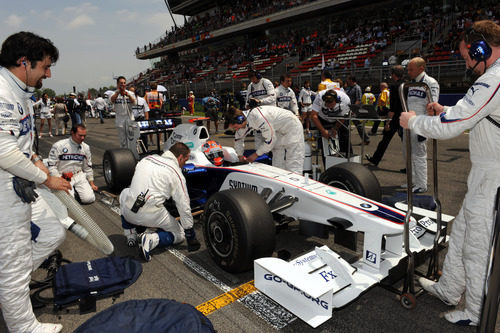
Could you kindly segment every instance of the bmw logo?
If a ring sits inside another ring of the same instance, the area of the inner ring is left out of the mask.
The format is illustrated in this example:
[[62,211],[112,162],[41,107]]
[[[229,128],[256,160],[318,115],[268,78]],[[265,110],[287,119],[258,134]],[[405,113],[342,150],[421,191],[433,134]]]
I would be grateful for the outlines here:
[[364,208],[368,209],[372,207],[372,205],[366,203],[362,203],[360,206],[363,208]]
[[68,149],[67,148],[63,148],[63,153],[67,153],[68,151]]
[[18,110],[21,115],[25,114],[24,113],[24,111],[22,107],[18,102],[17,104]]

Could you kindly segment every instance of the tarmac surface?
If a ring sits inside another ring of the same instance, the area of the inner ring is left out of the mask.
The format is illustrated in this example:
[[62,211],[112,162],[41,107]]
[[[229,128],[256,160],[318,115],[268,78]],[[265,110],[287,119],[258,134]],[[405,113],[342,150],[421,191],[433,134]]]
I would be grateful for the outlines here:
[[[218,332],[328,332],[473,332],[475,328],[452,325],[443,318],[443,314],[453,309],[426,293],[418,297],[416,309],[407,310],[402,307],[396,294],[379,286],[375,286],[341,309],[334,309],[331,319],[314,329],[259,292],[253,292],[207,315]],[[117,202],[104,195],[98,194],[96,202],[83,207],[110,238],[115,248],[115,256],[133,256],[143,263],[143,272],[139,279],[117,299],[108,298],[97,301],[97,313],[116,303],[134,299],[161,298],[172,299],[197,306],[253,280],[253,272],[230,274],[217,267],[209,256],[203,241],[201,223],[195,218],[195,228],[202,245],[200,251],[189,253],[185,243],[167,249],[154,251],[150,262],[146,262],[141,258],[138,248],[127,248],[122,231]],[[438,142],[439,191],[444,213],[454,215],[458,214],[466,189],[466,181],[470,166],[467,133],[456,138]],[[88,119],[88,135],[86,141],[91,149],[96,185],[102,190],[107,190],[102,168],[102,158],[105,150],[119,147],[113,119],[106,119],[104,124],[100,124],[98,119]],[[369,166],[378,178],[384,195],[390,196],[403,191],[399,186],[406,182],[406,175],[399,171],[406,166],[402,156],[401,141],[395,136],[378,168]],[[287,249],[291,254],[292,258],[311,250],[317,245],[333,245],[332,237],[328,240],[302,236],[298,233],[298,223],[292,223],[278,234],[276,249]],[[77,305],[55,312],[51,305],[34,311],[41,322],[58,322],[64,325],[64,332],[71,332],[96,313],[80,315]],[[69,232],[60,249],[66,259],[76,262],[99,258],[105,255]],[[44,157],[48,155],[51,145],[62,137],[47,137],[46,132],[40,141],[39,150]],[[364,147],[365,153],[373,153],[381,137],[381,127],[377,136],[370,137],[371,143]],[[429,161],[429,192],[424,194],[432,195],[432,149],[429,143],[428,155]],[[232,137],[221,134],[211,135],[223,145],[233,145]],[[359,138],[354,130],[352,136],[355,154],[360,152]],[[0,318],[0,332],[6,332],[4,321]],[[40,276],[46,273],[40,269],[33,275]],[[423,264],[418,270],[426,272],[427,266]],[[446,250],[441,251],[441,265]],[[497,323],[497,333],[500,328]]]

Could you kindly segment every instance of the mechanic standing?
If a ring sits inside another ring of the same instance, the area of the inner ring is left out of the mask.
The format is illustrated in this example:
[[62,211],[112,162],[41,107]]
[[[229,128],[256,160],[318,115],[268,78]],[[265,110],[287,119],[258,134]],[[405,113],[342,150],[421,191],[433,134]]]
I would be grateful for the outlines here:
[[[63,325],[38,322],[33,312],[29,291],[30,276],[35,263],[34,258],[38,244],[31,241],[32,237],[30,221],[32,217],[32,207],[30,203],[35,201],[34,185],[43,183],[49,188],[57,190],[70,190],[70,184],[62,178],[50,176],[40,157],[33,153],[32,147],[34,136],[34,118],[31,97],[36,89],[42,88],[42,80],[51,76],[51,66],[58,58],[58,51],[51,41],[28,32],[20,32],[10,36],[3,42],[0,55],[0,116],[0,192],[2,213],[0,217],[1,230],[0,235],[0,299],[1,309],[9,332],[60,332]],[[42,232],[44,228],[44,220],[39,220],[35,226]],[[60,243],[54,242],[55,247]]]
[[[302,174],[305,154],[303,129],[299,118],[287,110],[272,106],[261,106],[246,111],[242,111],[234,107],[230,108],[225,117],[225,128],[229,127],[235,130],[235,149],[241,161],[253,162],[259,156],[272,151],[273,155],[272,162],[273,166],[301,174]],[[247,157],[243,157],[244,147],[244,138],[253,130],[259,130],[262,134],[264,140],[262,145],[257,148],[256,152]]]
[[[427,144],[426,137],[415,133],[411,131],[411,148],[412,170],[412,175],[414,182],[412,193],[420,193],[427,192]],[[431,93],[431,99],[434,103],[438,101],[440,88],[438,82],[433,78],[428,75],[425,71],[425,60],[419,57],[414,57],[408,64],[407,70],[409,78],[416,82],[421,82],[425,83],[429,86]],[[419,115],[425,115],[428,102],[428,97],[425,90],[420,87],[409,87],[407,100],[409,109],[414,111]],[[403,137],[403,146],[404,158],[406,158],[406,137],[404,132]],[[405,188],[408,184],[403,184],[402,187]]]
[[94,184],[90,147],[84,141],[88,131],[84,125],[80,124],[71,128],[71,136],[54,143],[50,150],[47,164],[51,175],[59,177],[61,176],[71,182],[72,188],[70,194],[75,197],[75,191],[78,195],[79,201],[84,204],[89,204],[95,201],[95,196],[94,191],[98,191],[98,187]]
[[295,93],[291,88],[292,84],[292,79],[289,74],[285,74],[280,76],[280,84],[276,90],[276,105],[281,108],[289,110],[294,113],[298,118],[299,116],[298,105]]
[[462,34],[459,46],[460,52],[465,60],[468,71],[480,76],[471,86],[464,97],[454,107],[444,107],[434,101],[427,106],[427,114],[436,116],[417,115],[414,111],[401,113],[400,126],[409,129],[416,134],[430,138],[451,139],[470,129],[469,144],[472,166],[468,178],[468,189],[461,209],[453,224],[441,278],[438,283],[422,278],[418,280],[423,288],[449,305],[457,305],[461,297],[465,292],[465,309],[452,311],[444,315],[446,319],[455,324],[476,326],[479,322],[485,276],[489,261],[489,247],[493,224],[496,189],[500,186],[500,102],[500,27],[492,21],[484,20],[475,23]]
[[126,90],[126,78],[120,75],[117,79],[117,86],[118,88],[115,92],[110,98],[111,106],[112,104],[114,109],[115,115],[115,124],[117,128],[117,131],[120,144],[120,148],[127,148],[127,137],[125,123],[127,119],[134,120],[131,108],[136,102],[135,94],[130,91]]
[[[178,244],[186,238],[189,252],[199,250],[200,244],[196,237],[193,225],[193,218],[191,213],[190,202],[185,179],[181,170],[190,155],[190,149],[183,143],[177,142],[167,151],[161,155],[149,155],[138,162],[130,187],[123,190],[120,195],[120,209],[124,231],[129,246],[134,246],[137,238],[137,226],[158,229],[155,231],[148,229],[140,235],[140,246],[146,262],[151,260],[150,252],[157,247],[167,247],[173,244]],[[180,221],[176,220],[169,212],[164,205],[166,201],[171,199],[174,201],[180,216]]]

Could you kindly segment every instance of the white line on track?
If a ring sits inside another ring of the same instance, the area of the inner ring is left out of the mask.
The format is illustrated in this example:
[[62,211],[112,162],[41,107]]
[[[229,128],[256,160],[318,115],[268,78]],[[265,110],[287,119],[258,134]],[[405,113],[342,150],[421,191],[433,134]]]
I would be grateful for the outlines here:
[[[237,300],[251,310],[258,316],[267,322],[269,325],[278,330],[285,327],[296,319],[294,315],[259,291],[256,291]],[[233,289],[218,279],[204,268],[177,250],[175,249],[168,249],[168,251],[199,275],[220,289],[225,293]],[[116,214],[120,215],[119,207],[110,204],[108,200],[101,199],[101,202],[105,204]]]

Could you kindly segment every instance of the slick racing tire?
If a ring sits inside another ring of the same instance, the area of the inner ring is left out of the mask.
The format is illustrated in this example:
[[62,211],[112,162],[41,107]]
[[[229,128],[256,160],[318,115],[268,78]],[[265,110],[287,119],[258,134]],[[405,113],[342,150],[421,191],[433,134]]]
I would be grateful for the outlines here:
[[272,255],[275,245],[275,224],[267,204],[259,194],[251,190],[245,189],[232,189],[216,193],[210,197],[205,206],[203,221],[203,229],[205,242],[209,253],[218,266],[229,272],[234,273],[247,271],[253,268],[253,260]]
[[132,152],[126,148],[116,149],[106,150],[103,157],[103,171],[105,180],[109,188],[114,192],[119,193],[123,189],[130,185],[135,170],[136,160]]
[[325,184],[345,190],[379,202],[381,201],[381,191],[379,182],[373,172],[366,167],[358,163],[352,162],[345,162],[332,166],[320,175],[319,181]]

